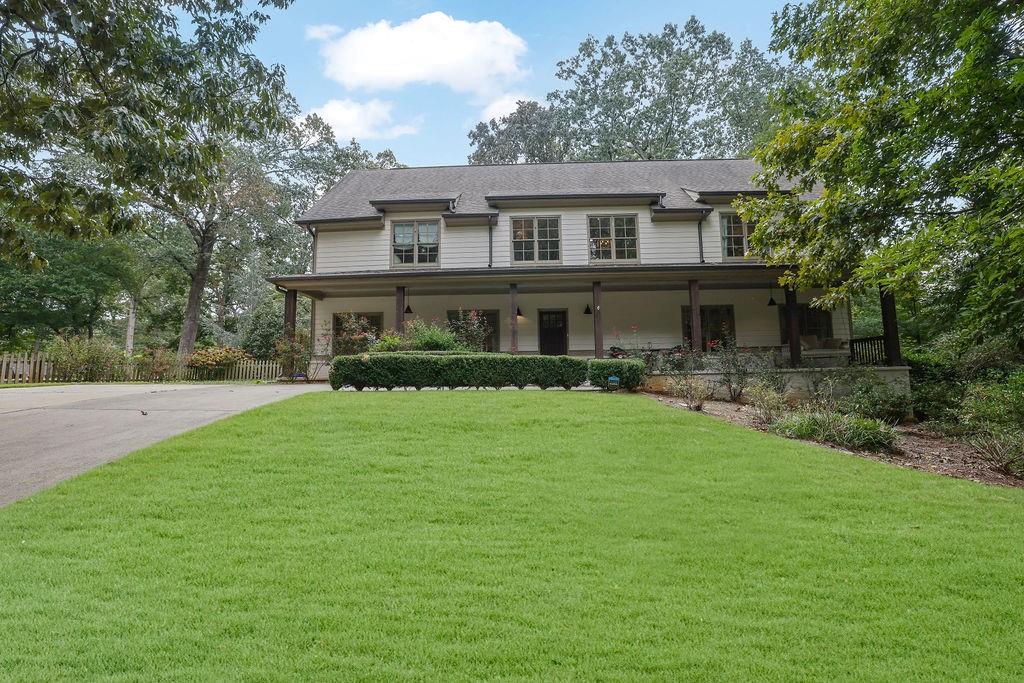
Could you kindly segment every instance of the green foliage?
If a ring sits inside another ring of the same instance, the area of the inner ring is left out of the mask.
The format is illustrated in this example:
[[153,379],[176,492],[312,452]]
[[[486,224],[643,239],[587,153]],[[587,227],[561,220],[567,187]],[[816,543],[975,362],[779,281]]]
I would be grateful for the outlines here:
[[332,355],[346,355],[364,353],[368,351],[375,342],[376,338],[369,322],[366,318],[353,313],[346,313],[339,317],[339,321],[332,340]]
[[0,259],[0,337],[11,342],[24,332],[40,338],[52,334],[91,334],[104,316],[117,306],[117,298],[131,286],[135,276],[134,257],[123,243],[113,240],[72,240],[58,236],[36,235],[27,240],[37,254],[49,262],[51,267],[38,271]]
[[614,376],[619,378],[617,388],[629,390],[637,390],[643,385],[645,377],[645,365],[642,360],[634,359],[592,359],[589,363],[587,378],[593,386],[603,388],[616,388],[609,385],[609,378]]
[[[41,262],[18,232],[17,226],[28,225],[36,231],[86,238],[122,232],[139,225],[140,215],[126,209],[126,194],[170,182],[182,198],[206,197],[209,163],[219,157],[223,147],[209,138],[200,140],[188,133],[198,127],[217,136],[258,139],[286,122],[276,107],[284,92],[284,69],[264,66],[247,48],[268,16],[262,9],[287,7],[289,0],[264,0],[249,8],[241,0],[173,2],[146,0],[115,5],[97,0],[78,2],[21,2],[6,6],[0,26],[0,116],[5,133],[0,139],[0,252],[40,266]],[[69,151],[91,158],[98,166],[91,178],[73,178],[51,160]]]
[[866,4],[814,0],[786,5],[774,18],[773,49],[784,52],[808,77],[776,93],[780,124],[772,137],[755,151],[764,171],[755,182],[769,189],[767,196],[741,200],[741,212],[759,224],[753,239],[756,253],[772,263],[796,266],[786,282],[801,287],[826,286],[825,304],[841,303],[852,293],[881,285],[910,301],[923,300],[935,310],[944,309],[947,326],[963,327],[977,339],[1004,333],[1020,348],[1024,341],[1024,213],[1024,147],[1020,143],[1019,113],[1024,107],[1024,55],[1020,34],[1024,5],[986,0],[883,0]]
[[134,362],[137,369],[137,377],[140,381],[157,382],[164,381],[171,378],[171,374],[177,364],[177,356],[173,351],[162,348],[149,348],[134,356]]
[[1024,478],[1024,433],[1018,424],[1016,428],[985,431],[970,438],[971,444],[998,470],[1015,477]]
[[372,352],[394,352],[411,350],[409,341],[395,330],[386,330],[377,341],[372,344],[369,350]]
[[466,311],[459,309],[455,318],[448,321],[448,326],[459,345],[469,350],[482,352],[486,350],[486,339],[492,331],[485,317],[477,310],[473,309]]
[[971,384],[965,392],[961,420],[969,430],[977,432],[998,432],[1017,431],[1020,438],[1024,440],[1024,370],[1009,376],[1005,382],[981,381]]
[[338,356],[333,360],[329,378],[334,390],[349,385],[357,389],[410,387],[421,389],[426,387],[447,388],[471,387],[480,388],[524,387],[534,385],[544,389],[552,387],[573,388],[585,382],[587,365],[585,360],[566,356],[536,356],[487,353],[449,352],[425,352],[401,353],[367,353],[359,355]]
[[900,422],[911,412],[911,397],[906,391],[883,380],[872,374],[868,374],[858,379],[847,394],[838,399],[839,410],[846,413],[885,421],[892,424]]
[[666,24],[660,33],[611,35],[602,40],[590,36],[579,45],[577,54],[558,63],[557,77],[568,85],[549,94],[546,105],[528,101],[519,102],[516,111],[498,120],[479,123],[468,136],[474,148],[469,163],[547,162],[573,160],[664,159],[747,154],[769,123],[768,91],[786,78],[788,72],[774,59],[761,52],[747,39],[737,47],[723,33],[708,30],[693,16],[684,25]]
[[784,437],[818,441],[853,450],[895,451],[897,432],[893,426],[877,419],[859,417],[836,412],[815,411],[813,412],[797,412],[782,416],[769,425],[769,430]]
[[418,319],[414,319],[406,325],[406,335],[409,341],[411,350],[428,351],[457,350],[470,347],[464,347],[453,330],[446,326],[442,326]]
[[770,426],[780,419],[785,413],[789,407],[785,395],[774,386],[756,383],[747,390],[747,398],[754,411],[755,420],[762,426]]
[[276,343],[283,333],[283,306],[278,305],[278,300],[269,298],[258,306],[250,315],[242,332],[240,347],[250,356],[259,360],[268,360],[277,356]]
[[714,397],[716,388],[714,384],[696,375],[684,374],[671,379],[671,393],[682,400],[688,409],[695,411],[701,411],[706,401]]
[[[774,369],[774,364],[768,365],[771,361],[766,357],[745,351],[737,346],[734,338],[724,334],[722,339],[710,346],[709,350],[704,360],[705,369],[719,373],[721,385],[725,390],[729,401],[738,401],[754,377],[756,372],[768,378],[768,373],[764,369]],[[771,381],[782,382],[781,375]]]
[[53,366],[54,378],[63,381],[97,382],[102,381],[121,381],[127,377],[128,361],[123,351],[106,339],[79,337],[55,337],[48,346],[46,352]]
[[201,379],[222,379],[228,370],[239,362],[250,359],[244,350],[232,347],[206,347],[197,350],[187,359],[186,366],[198,370]]
[[304,330],[296,330],[292,339],[282,337],[275,341],[274,357],[281,366],[283,376],[293,381],[300,375],[308,379],[307,375],[312,357],[312,344],[309,334]]

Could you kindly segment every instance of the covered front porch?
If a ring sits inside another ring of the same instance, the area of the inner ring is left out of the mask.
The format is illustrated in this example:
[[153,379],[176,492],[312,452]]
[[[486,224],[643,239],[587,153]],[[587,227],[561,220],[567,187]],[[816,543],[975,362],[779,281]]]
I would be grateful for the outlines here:
[[274,279],[287,293],[286,326],[294,330],[295,298],[300,292],[313,300],[311,331],[316,355],[327,356],[338,316],[348,313],[363,315],[377,330],[402,329],[407,321],[417,319],[442,323],[461,310],[475,309],[484,313],[492,329],[487,349],[512,353],[541,353],[605,358],[612,349],[670,349],[681,345],[699,352],[728,335],[743,349],[774,351],[791,367],[847,364],[858,353],[869,353],[873,364],[901,365],[894,310],[882,296],[886,335],[867,344],[851,339],[851,318],[845,306],[827,312],[808,306],[818,292],[782,290],[776,284],[781,271],[751,264],[716,266],[623,268],[477,269],[463,272],[429,271],[290,276]]

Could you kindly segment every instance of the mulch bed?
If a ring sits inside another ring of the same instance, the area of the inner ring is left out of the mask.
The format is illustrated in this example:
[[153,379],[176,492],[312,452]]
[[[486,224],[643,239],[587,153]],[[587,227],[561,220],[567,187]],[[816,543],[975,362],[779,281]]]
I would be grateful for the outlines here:
[[[980,483],[1013,487],[1024,487],[1024,481],[995,470],[976,449],[967,444],[951,440],[913,424],[898,426],[897,452],[850,451],[825,445],[836,450],[895,465],[973,481]],[[751,408],[741,404],[719,401],[707,401],[704,406],[705,414],[753,429],[766,431],[755,419]],[[681,409],[687,409],[684,403],[671,397],[651,393],[646,395],[664,404]]]

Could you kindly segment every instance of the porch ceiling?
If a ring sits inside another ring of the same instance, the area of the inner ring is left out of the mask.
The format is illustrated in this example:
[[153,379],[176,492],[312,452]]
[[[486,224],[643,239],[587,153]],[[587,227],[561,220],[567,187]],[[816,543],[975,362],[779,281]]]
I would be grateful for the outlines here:
[[596,267],[502,268],[462,270],[406,271],[381,271],[354,273],[275,276],[267,279],[283,289],[294,290],[316,299],[338,296],[386,296],[395,294],[395,287],[404,286],[407,291],[422,295],[508,293],[509,283],[517,283],[520,293],[575,292],[590,292],[593,281],[601,281],[604,291],[654,291],[687,289],[689,280],[698,280],[702,289],[746,289],[778,287],[777,278],[784,272],[784,268],[768,268],[762,264],[696,264],[680,266],[600,266]]

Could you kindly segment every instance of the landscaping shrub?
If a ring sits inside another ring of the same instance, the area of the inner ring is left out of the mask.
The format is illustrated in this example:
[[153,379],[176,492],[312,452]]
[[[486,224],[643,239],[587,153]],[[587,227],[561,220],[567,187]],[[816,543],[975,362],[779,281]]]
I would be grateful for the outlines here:
[[412,350],[452,350],[465,349],[451,329],[417,319],[409,322],[406,327],[406,334]]
[[365,353],[377,339],[372,327],[366,318],[353,313],[347,313],[339,317],[337,326],[332,341],[333,355]]
[[449,330],[453,333],[457,343],[469,350],[480,352],[485,351],[487,337],[492,331],[485,317],[476,309],[464,311],[460,308],[455,318],[448,321]]
[[222,379],[228,370],[240,361],[250,359],[247,353],[239,348],[224,346],[226,347],[208,347],[197,350],[187,359],[186,366],[197,370],[200,379]]
[[645,365],[642,360],[634,359],[592,359],[589,365],[587,376],[592,385],[604,388],[609,388],[609,378],[616,375],[619,379],[619,388],[630,390],[638,389],[643,384],[645,375]]
[[161,348],[148,348],[135,356],[135,361],[138,371],[137,376],[138,380],[159,382],[169,378],[177,363],[177,354],[170,350]]
[[865,417],[883,420],[894,424],[902,421],[911,410],[911,396],[903,390],[873,375],[867,375],[854,382],[849,394],[837,400],[839,411]]
[[784,414],[788,407],[786,399],[783,393],[773,386],[756,383],[747,390],[747,398],[752,407],[756,421],[763,426],[769,426],[776,422]]
[[705,365],[708,370],[715,371],[721,375],[720,384],[726,391],[727,396],[730,401],[738,401],[742,396],[744,391],[749,385],[755,373],[764,363],[763,357],[743,351],[736,344],[733,338],[726,336],[717,343],[709,346],[709,351],[706,356]]
[[275,341],[275,358],[281,366],[283,376],[293,381],[300,375],[308,379],[307,375],[312,356],[312,348],[308,332],[296,329],[293,338],[282,337]]
[[1016,477],[1024,477],[1024,433],[1019,427],[1015,429],[1006,429],[984,432],[977,435],[970,439],[971,444],[998,470]]
[[559,386],[568,389],[582,384],[586,377],[586,360],[564,356],[539,356],[484,353],[400,353],[372,353],[337,357],[333,360],[330,375],[331,386],[335,389],[350,385],[357,389],[411,387],[418,389],[426,387],[449,388],[470,387],[479,388],[524,387],[531,384],[544,388]]
[[983,381],[970,384],[966,389],[961,420],[969,430],[981,432],[1016,430],[1024,428],[1024,370],[1009,376],[1005,382]]
[[82,381],[87,382],[124,380],[127,373],[128,359],[122,349],[107,340],[99,338],[74,337],[66,338],[58,337],[51,342],[47,350],[47,354],[53,364],[54,376],[58,379],[69,381]]
[[695,411],[701,411],[706,401],[714,397],[715,385],[700,377],[692,375],[683,375],[672,379],[672,394],[681,399],[688,409]]
[[894,451],[897,434],[896,428],[880,420],[847,415],[843,413],[824,411],[790,413],[781,417],[768,427],[774,433],[791,438],[810,440],[828,443],[852,450]]
[[390,329],[381,334],[379,339],[372,344],[369,348],[369,352],[396,352],[410,349],[411,345],[408,340],[395,330]]

